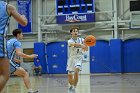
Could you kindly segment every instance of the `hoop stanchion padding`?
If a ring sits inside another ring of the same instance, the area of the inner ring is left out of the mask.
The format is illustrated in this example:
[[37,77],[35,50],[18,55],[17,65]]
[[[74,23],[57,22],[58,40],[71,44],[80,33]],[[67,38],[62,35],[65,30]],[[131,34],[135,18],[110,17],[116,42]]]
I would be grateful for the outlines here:
[[38,56],[38,57],[42,67],[42,73],[47,73],[47,67],[46,60],[45,55],[46,57],[45,48],[45,43],[41,42],[38,42],[34,43],[34,53],[39,55]]

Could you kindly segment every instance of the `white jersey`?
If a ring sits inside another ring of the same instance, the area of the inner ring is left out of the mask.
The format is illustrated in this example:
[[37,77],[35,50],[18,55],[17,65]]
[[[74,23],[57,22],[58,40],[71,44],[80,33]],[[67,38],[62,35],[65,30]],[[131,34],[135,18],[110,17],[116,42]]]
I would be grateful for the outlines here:
[[83,44],[84,40],[83,38],[76,37],[78,38],[76,40],[72,38],[68,40],[68,44],[69,52],[69,57],[76,56],[82,56],[83,55],[82,48],[80,47],[70,46],[70,44],[75,43]]

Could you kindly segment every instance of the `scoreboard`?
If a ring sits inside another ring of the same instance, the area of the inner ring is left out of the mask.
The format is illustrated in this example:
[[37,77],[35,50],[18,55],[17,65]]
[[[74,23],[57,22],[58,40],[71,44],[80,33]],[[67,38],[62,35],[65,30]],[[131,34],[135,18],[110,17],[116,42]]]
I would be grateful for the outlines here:
[[95,14],[92,12],[95,12],[94,4],[94,0],[56,0],[56,8],[57,18],[57,22],[58,24],[73,23],[89,22],[94,22],[95,20]]
[[68,14],[83,13],[89,13],[94,12],[94,0],[57,0],[57,12],[58,16],[60,14]]

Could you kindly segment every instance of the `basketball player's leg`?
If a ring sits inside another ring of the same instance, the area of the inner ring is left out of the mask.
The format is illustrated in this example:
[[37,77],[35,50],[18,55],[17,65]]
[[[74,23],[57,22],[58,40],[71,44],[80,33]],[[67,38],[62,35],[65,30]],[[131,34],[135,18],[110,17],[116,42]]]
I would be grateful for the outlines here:
[[75,58],[75,62],[74,73],[74,87],[76,88],[78,82],[79,72],[81,70],[82,62],[82,57],[80,55],[79,58],[78,56],[76,60]]
[[78,82],[79,72],[80,71],[79,68],[75,68],[74,75],[74,79],[73,84],[74,82],[74,87],[76,87]]
[[6,58],[0,58],[0,92],[1,92],[9,78],[10,74],[9,73],[9,60]]
[[73,74],[70,72],[68,72],[68,81],[71,86],[73,86],[73,82],[74,84],[73,79]]
[[37,93],[38,91],[39,90],[33,91],[31,85],[29,78],[29,73],[25,71],[22,67],[19,67],[19,69],[18,67],[14,73],[14,75],[16,75],[24,78],[23,79],[25,85],[28,90],[28,93]]
[[67,65],[68,77],[68,81],[71,87],[72,85],[73,87],[73,72],[72,74],[73,70],[72,68],[74,68],[73,59],[74,58],[69,58],[68,61]]
[[14,75],[16,75],[24,78],[23,79],[25,85],[27,89],[30,89],[31,88],[31,84],[29,79],[29,75],[28,72],[27,72],[21,67],[20,67],[17,69],[16,70],[14,73]]

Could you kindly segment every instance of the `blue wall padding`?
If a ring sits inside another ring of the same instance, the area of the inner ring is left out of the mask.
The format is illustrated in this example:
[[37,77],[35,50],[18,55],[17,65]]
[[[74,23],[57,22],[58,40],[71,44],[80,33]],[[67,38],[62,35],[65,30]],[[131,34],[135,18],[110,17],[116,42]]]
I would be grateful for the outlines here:
[[90,47],[90,72],[93,73],[109,73],[110,71],[110,66],[109,55],[110,57],[109,52],[109,42],[104,40],[97,40],[96,45],[94,47]]
[[122,71],[122,40],[120,39],[114,39],[110,40],[110,71],[111,69],[110,73],[111,72],[121,73]]
[[136,73],[140,72],[140,39],[131,39],[133,40],[128,40],[123,42],[123,72],[126,73]]
[[67,42],[50,42],[52,43],[48,43],[46,46],[47,57],[48,65],[48,73],[51,74],[66,74],[67,72],[66,73],[67,58]]
[[[41,42],[37,42],[35,43],[34,44],[34,53],[39,55],[38,56],[38,57],[40,61],[42,68],[42,73],[47,73],[47,68],[46,59],[45,55],[46,57],[45,48],[45,43]],[[35,60],[34,59],[34,61],[35,61]]]
[[[135,39],[131,40],[123,41],[120,39],[112,39],[109,41],[101,40],[97,40],[96,46],[90,47],[90,72],[93,73],[139,73],[140,71],[140,39]],[[51,42],[46,45],[43,43],[34,43],[34,52],[39,55],[40,60],[43,68],[43,73],[56,74],[66,74],[67,57],[67,42]],[[47,61],[45,58],[47,52]]]

